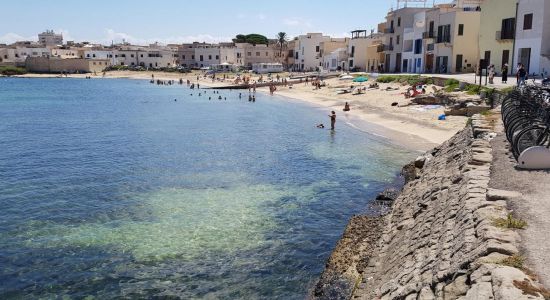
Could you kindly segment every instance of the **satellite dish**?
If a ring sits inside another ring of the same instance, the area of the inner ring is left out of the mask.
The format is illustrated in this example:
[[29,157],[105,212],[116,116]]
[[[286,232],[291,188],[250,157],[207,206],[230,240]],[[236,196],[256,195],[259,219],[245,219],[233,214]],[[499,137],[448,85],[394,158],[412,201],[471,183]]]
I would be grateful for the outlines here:
[[415,26],[419,28],[421,28],[425,27],[425,20],[419,20],[415,22]]

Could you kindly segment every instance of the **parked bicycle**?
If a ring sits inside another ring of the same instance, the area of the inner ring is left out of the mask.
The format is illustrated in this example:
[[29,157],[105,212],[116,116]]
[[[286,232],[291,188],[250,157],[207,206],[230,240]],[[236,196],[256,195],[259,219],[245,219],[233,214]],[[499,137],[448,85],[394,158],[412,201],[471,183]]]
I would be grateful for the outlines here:
[[534,146],[543,146],[550,147],[550,87],[542,84],[538,85],[523,85],[517,88],[508,95],[503,101],[501,109],[502,117],[506,132],[506,137],[511,144],[514,157],[518,159],[522,152]]

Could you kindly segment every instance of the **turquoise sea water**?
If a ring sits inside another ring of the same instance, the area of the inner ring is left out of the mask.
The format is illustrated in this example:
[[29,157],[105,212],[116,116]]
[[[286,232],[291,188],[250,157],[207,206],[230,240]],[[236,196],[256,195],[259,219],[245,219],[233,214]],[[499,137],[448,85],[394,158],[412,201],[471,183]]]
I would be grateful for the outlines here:
[[414,154],[345,125],[339,117],[336,133],[315,128],[315,123],[328,123],[328,112],[277,97],[258,94],[255,104],[238,98],[238,91],[220,91],[221,101],[210,91],[189,90],[182,85],[158,86],[140,80],[30,79],[0,78],[0,299],[71,298],[115,298],[302,299],[318,275],[351,215],[365,212],[368,203],[383,187],[393,183],[402,164],[410,160]]

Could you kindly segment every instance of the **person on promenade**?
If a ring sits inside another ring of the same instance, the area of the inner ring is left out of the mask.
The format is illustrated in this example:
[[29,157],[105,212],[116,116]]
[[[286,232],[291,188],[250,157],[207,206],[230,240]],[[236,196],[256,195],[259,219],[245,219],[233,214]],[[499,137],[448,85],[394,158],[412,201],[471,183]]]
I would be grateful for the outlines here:
[[331,130],[334,130],[335,129],[336,115],[335,111],[333,111],[332,110],[331,115],[329,115],[331,122]]
[[523,65],[524,64],[519,64],[519,68],[517,74],[518,82],[518,86],[525,84],[527,73]]
[[508,64],[504,64],[504,66],[503,66],[501,71],[502,73],[502,83],[506,84],[507,83],[508,73]]
[[491,64],[488,69],[489,74],[488,78],[489,76],[489,84],[494,84],[495,70],[495,68],[493,64]]

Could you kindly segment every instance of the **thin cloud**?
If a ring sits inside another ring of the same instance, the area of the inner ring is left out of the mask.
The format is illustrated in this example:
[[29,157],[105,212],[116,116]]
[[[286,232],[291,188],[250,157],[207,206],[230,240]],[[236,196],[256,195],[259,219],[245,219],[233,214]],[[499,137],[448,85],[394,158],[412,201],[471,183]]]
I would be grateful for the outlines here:
[[282,21],[284,25],[292,27],[299,27],[312,28],[313,26],[311,22],[311,21],[298,18],[286,18],[282,20]]
[[10,44],[14,43],[18,41],[36,41],[38,40],[37,36],[27,37],[25,37],[16,33],[14,33],[10,32],[0,36],[0,43],[6,44]]
[[176,44],[197,42],[216,43],[223,42],[227,42],[231,41],[231,37],[225,37],[213,36],[208,34],[204,34],[181,36],[163,37],[144,39],[135,37],[127,33],[122,32],[118,32],[112,29],[106,29],[106,37],[99,41],[100,43],[105,44],[110,44],[113,42],[115,43],[126,42],[137,45],[145,45],[152,44],[157,42],[161,44]]

